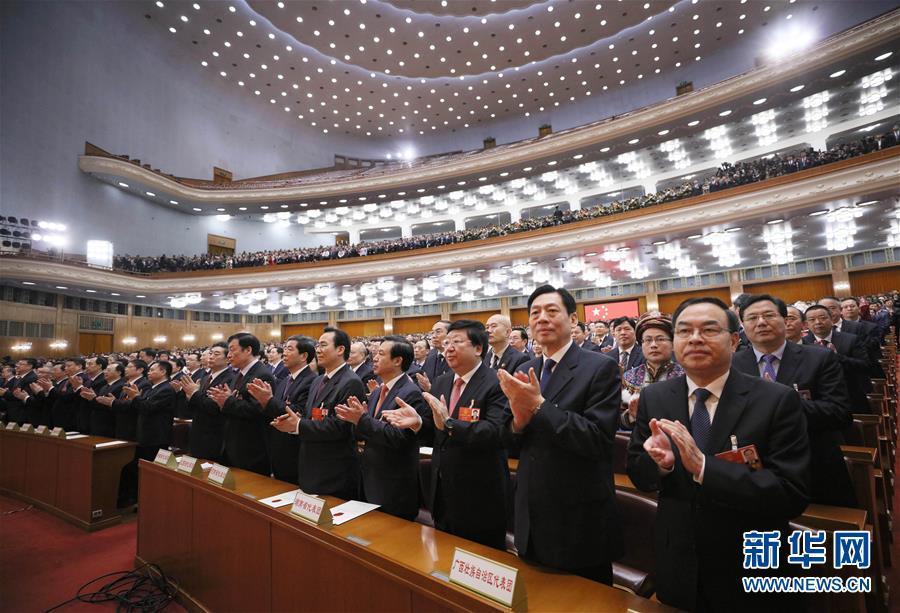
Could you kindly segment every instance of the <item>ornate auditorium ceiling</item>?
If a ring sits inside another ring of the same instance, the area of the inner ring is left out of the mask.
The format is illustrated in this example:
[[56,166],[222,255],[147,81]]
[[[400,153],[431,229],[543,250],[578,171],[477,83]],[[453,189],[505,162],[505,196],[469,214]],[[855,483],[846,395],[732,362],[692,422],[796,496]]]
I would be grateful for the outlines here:
[[409,0],[197,1],[158,0],[136,3],[152,27],[166,28],[172,40],[211,79],[226,79],[248,103],[290,114],[299,122],[325,133],[343,133],[365,137],[413,137],[445,131],[461,131],[503,119],[531,117],[573,103],[597,100],[585,122],[627,110],[634,86],[665,85],[666,99],[689,67],[703,64],[706,77],[722,80],[753,65],[747,57],[731,66],[716,56],[752,37],[762,58],[766,44],[778,39],[776,50],[785,54],[850,25],[846,12],[836,17],[834,4],[803,0],[603,0],[542,0]]

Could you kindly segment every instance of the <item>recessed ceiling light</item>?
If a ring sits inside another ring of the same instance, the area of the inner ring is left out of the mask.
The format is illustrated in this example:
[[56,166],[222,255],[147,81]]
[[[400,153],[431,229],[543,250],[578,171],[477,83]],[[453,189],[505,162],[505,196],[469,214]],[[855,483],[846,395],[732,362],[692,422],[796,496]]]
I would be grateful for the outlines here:
[[173,205],[176,205],[180,204],[178,202],[174,200],[170,200],[169,203]]
[[698,120],[694,120],[686,124],[690,127],[693,127],[699,124],[701,122]]
[[893,51],[889,51],[885,53],[880,55],[875,58],[875,61],[880,61],[888,58],[892,55]]
[[753,102],[754,105],[760,105],[765,103],[767,99],[768,98],[763,97],[763,98],[758,99]]
[[134,297],[139,298],[146,298],[146,296],[144,295],[137,295]]
[[658,134],[659,136],[663,136],[667,135],[670,131],[668,129],[664,129],[658,132]]
[[111,292],[110,295],[113,296],[120,296],[120,294],[115,292]]
[[828,209],[824,209],[822,210],[816,211],[809,214],[810,217],[814,217],[822,215],[828,213],[829,211]]
[[155,197],[156,195],[155,193],[148,191],[144,193],[150,197]]
[[197,212],[201,212],[203,210],[200,208],[195,207],[194,206],[193,211]]
[[667,243],[667,241],[663,240],[658,240],[660,241],[656,241],[652,242],[652,245],[656,246],[663,245]]
[[96,293],[96,290],[90,289],[86,289],[85,292],[88,293]]
[[261,208],[259,209],[264,210],[268,210],[269,207],[267,205],[263,205],[259,207]]
[[532,169],[532,167],[530,166],[522,168],[523,172],[530,172]]
[[774,225],[780,223],[784,221],[782,218],[778,218],[766,222],[767,225]]
[[841,76],[846,73],[846,70],[842,69],[840,70],[830,74],[829,77],[832,78],[836,78]]
[[856,204],[857,207],[864,207],[869,206],[878,202],[877,200],[872,200],[863,202]]
[[246,211],[247,209],[247,207],[239,207],[239,210],[242,211]]
[[66,286],[56,286],[55,285],[56,289],[66,290],[69,288]]
[[597,253],[595,252],[589,252],[584,255],[587,257],[593,257],[597,255]]
[[608,146],[605,147],[600,149],[600,152],[604,153],[610,151],[610,147]]
[[126,183],[122,182],[118,182],[119,187],[128,188],[131,187]]
[[790,88],[790,92],[795,93],[800,91],[806,87],[802,84]]
[[725,229],[725,232],[731,233],[740,231],[742,229],[739,227],[733,227]]
[[732,111],[730,110],[723,110],[725,111],[721,111],[719,114],[720,117],[725,117],[731,114]]
[[21,283],[24,285],[35,285],[35,283],[34,282],[24,281]]
[[638,143],[639,141],[639,139],[637,138],[633,138],[628,141],[628,144],[632,145]]
[[690,235],[686,238],[689,240],[694,240],[698,239],[702,237],[702,234],[692,234],[694,235]]

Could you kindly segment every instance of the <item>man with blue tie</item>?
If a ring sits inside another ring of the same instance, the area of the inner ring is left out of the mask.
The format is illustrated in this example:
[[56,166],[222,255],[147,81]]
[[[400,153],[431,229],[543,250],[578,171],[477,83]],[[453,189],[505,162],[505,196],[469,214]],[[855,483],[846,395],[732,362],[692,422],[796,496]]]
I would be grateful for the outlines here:
[[420,389],[406,374],[413,360],[413,346],[401,336],[387,336],[374,354],[373,371],[383,382],[370,394],[368,406],[351,396],[346,404],[337,405],[336,411],[339,418],[355,425],[357,438],[365,444],[360,458],[361,468],[361,497],[368,502],[381,505],[381,511],[410,520],[414,520],[418,513],[418,446],[416,433],[412,429],[395,427],[385,420],[385,414],[399,407],[412,407],[420,416],[425,414],[425,404]]
[[[788,552],[789,521],[801,514],[808,504],[810,455],[806,421],[798,393],[790,387],[742,373],[731,365],[733,353],[740,341],[738,317],[718,298],[707,297],[685,300],[673,313],[675,355],[686,376],[658,382],[641,390],[637,418],[628,449],[627,472],[637,489],[658,492],[658,509],[654,527],[656,596],[665,604],[686,610],[725,611],[798,610],[798,604],[787,594],[748,594],[742,587],[743,535],[747,532],[781,531],[781,554]],[[745,453],[758,456],[759,464],[746,465]],[[772,570],[752,570],[753,576],[769,576]]]
[[513,412],[502,429],[509,447],[520,447],[515,504],[515,543],[520,556],[527,560],[565,570],[605,584],[612,585],[612,562],[623,554],[623,540],[616,512],[612,462],[614,440],[621,396],[620,374],[616,362],[604,354],[578,347],[571,333],[577,319],[575,299],[566,289],[545,285],[536,289],[528,299],[529,323],[535,338],[543,348],[543,356],[522,364],[514,376],[498,370],[500,384]]
[[275,380],[277,382],[286,377],[288,374],[289,369],[283,360],[284,351],[283,347],[273,346],[268,349],[267,354],[268,365]]

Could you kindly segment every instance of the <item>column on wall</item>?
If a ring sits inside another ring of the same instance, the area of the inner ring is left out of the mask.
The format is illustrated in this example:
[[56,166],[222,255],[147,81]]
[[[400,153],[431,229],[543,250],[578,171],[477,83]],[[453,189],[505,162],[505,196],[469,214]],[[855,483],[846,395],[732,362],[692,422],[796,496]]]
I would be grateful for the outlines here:
[[387,335],[393,334],[393,307],[386,307],[383,309],[384,325],[384,334]]
[[646,284],[647,289],[646,298],[646,309],[648,312],[653,311],[659,311],[659,304],[657,290],[657,282],[654,281]]
[[740,270],[732,270],[728,272],[729,284],[729,289],[732,300],[744,292],[743,284]]
[[838,255],[830,257],[832,284],[835,296],[842,298],[850,295],[850,284],[849,273],[846,267],[844,256]]
[[506,317],[510,317],[509,297],[500,297],[500,313]]

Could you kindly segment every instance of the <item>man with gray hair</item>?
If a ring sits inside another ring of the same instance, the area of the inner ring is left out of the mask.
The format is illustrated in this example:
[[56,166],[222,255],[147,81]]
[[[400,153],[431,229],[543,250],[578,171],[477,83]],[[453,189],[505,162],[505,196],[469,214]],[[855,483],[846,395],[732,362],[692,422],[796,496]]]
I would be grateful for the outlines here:
[[494,314],[487,321],[486,328],[490,346],[483,359],[484,364],[495,370],[503,369],[512,375],[519,366],[530,359],[527,355],[510,346],[509,337],[512,330],[512,325],[509,317],[501,314]]

